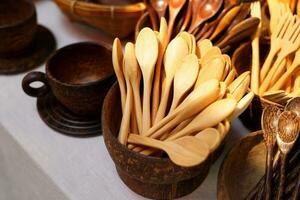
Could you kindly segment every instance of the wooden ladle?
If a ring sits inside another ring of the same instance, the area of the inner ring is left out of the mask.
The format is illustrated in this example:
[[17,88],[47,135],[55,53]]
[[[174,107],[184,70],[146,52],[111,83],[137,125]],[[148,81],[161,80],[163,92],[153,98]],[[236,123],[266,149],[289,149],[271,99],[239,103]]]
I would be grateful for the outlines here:
[[147,146],[155,148],[160,149],[166,152],[171,160],[171,161],[180,166],[186,167],[190,167],[195,166],[200,164],[206,160],[209,154],[209,148],[207,144],[199,139],[195,137],[191,136],[183,137],[176,140],[167,142],[153,139],[147,137],[134,134],[130,134],[128,140],[129,143]]
[[155,65],[158,57],[158,41],[155,33],[149,28],[143,28],[137,37],[136,42],[135,54],[141,69],[143,77],[144,88],[143,93],[143,132],[145,132],[150,128],[151,124],[150,105],[150,101],[152,85],[153,78],[155,69]]
[[192,33],[198,27],[206,21],[211,18],[218,12],[221,7],[223,3],[223,0],[204,0],[203,2],[199,3],[197,7],[193,9],[193,16],[191,24],[188,32]]

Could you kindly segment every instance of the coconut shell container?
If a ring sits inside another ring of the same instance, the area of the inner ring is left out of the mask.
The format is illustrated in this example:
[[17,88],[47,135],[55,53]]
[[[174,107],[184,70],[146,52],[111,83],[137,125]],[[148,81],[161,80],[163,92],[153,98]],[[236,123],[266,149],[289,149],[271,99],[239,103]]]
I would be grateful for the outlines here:
[[254,94],[248,91],[250,80],[249,71],[238,76],[231,63],[230,57],[224,53],[209,40],[205,40],[197,43],[195,36],[186,32],[181,32],[173,39],[168,38],[168,26],[166,21],[163,17],[159,23],[159,32],[155,32],[150,28],[142,28],[137,35],[135,43],[128,42],[123,50],[120,40],[116,38],[113,45],[112,56],[117,82],[110,89],[104,101],[102,112],[102,127],[105,144],[121,179],[131,190],[145,197],[153,199],[174,199],[187,195],[199,187],[208,174],[211,166],[222,152],[230,127],[230,122],[241,114],[253,99]]

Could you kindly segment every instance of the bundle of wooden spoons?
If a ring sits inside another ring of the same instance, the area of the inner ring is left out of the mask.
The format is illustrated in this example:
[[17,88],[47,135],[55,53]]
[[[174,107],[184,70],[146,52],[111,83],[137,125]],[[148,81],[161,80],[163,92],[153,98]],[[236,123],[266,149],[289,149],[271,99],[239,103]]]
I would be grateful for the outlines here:
[[[266,107],[263,113],[262,123],[264,138],[267,147],[266,170],[265,179],[262,179],[251,192],[246,199],[292,199],[294,200],[299,199],[299,188],[298,183],[300,180],[300,175],[299,170],[300,166],[299,147],[295,145],[297,143],[300,130],[300,98],[298,97],[290,100],[285,107],[283,111],[275,106],[274,105]],[[273,153],[278,149],[276,154]]]
[[[195,166],[206,160],[210,153],[214,152],[224,139],[230,127],[229,122],[243,112],[248,107],[255,93],[247,93],[250,82],[250,72],[246,72],[237,77],[229,56],[222,54],[218,47],[214,47],[210,41],[206,40],[196,43],[194,35],[185,32],[181,32],[167,44],[163,42],[168,38],[166,21],[162,17],[160,25],[160,31],[156,32],[149,28],[142,29],[137,38],[135,43],[126,43],[124,54],[120,46],[120,41],[116,38],[113,47],[113,62],[120,89],[123,116],[119,132],[119,141],[134,151],[147,155],[162,155],[159,150],[164,151],[175,164],[187,167]],[[154,99],[158,97],[158,102]]]
[[157,30],[157,22],[163,17],[168,18],[168,27],[167,39],[174,38],[179,32],[186,31],[194,35],[197,41],[205,39],[209,39],[217,46],[227,51],[246,39],[250,40],[250,36],[256,31],[261,19],[250,15],[250,3],[240,3],[243,1],[233,0],[203,0],[205,1],[193,0],[144,0],[145,3],[148,8],[151,24],[154,30]]
[[[285,105],[289,99],[300,95],[300,74],[299,70],[300,62],[300,18],[292,13],[287,4],[279,3],[274,5],[272,0],[270,3],[271,19],[275,18],[277,19],[277,23],[270,24],[271,33],[270,50],[260,69],[259,50],[259,30],[253,35],[252,46],[252,59],[251,90],[256,94],[270,101],[278,104]],[[261,12],[254,2],[253,4],[251,14],[256,15]],[[275,8],[277,12],[273,12]]]

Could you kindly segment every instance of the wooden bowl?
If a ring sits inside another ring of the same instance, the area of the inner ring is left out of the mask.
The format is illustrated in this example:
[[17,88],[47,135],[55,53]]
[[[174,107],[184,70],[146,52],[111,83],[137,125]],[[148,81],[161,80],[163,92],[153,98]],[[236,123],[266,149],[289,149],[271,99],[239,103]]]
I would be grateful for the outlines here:
[[239,141],[228,154],[225,158],[221,166],[218,177],[217,194],[217,200],[240,200],[245,198],[261,178],[264,174],[265,170],[265,166],[266,150],[263,140],[262,132],[258,131],[250,134]]
[[123,182],[133,191],[145,197],[155,199],[171,199],[180,197],[188,194],[194,191],[203,181],[207,175],[214,158],[215,160],[222,150],[223,144],[204,162],[197,166],[189,168],[180,167],[171,162],[169,158],[160,158],[143,155],[130,150],[119,142],[117,138],[119,128],[122,115],[120,104],[120,97],[118,85],[114,84],[105,98],[102,110],[102,125],[104,140],[108,151],[115,164],[118,173]]
[[115,37],[126,38],[130,33],[134,32],[135,27],[137,22],[140,17],[145,11],[146,7],[143,3],[137,3],[125,5],[110,5],[95,3],[87,2],[80,0],[54,0],[61,10],[70,18],[75,21],[83,22],[92,26],[100,29],[110,34]]
[[[261,118],[262,112],[265,107],[269,105],[275,105],[279,107],[284,107],[281,105],[276,103],[260,97],[256,95],[253,100],[249,107],[245,110],[245,112],[240,115],[240,118],[243,124],[249,129],[253,131],[260,130],[261,128]],[[251,44],[252,43],[248,42],[243,44],[238,48],[237,48],[233,54],[232,61],[233,66],[237,71],[238,75],[246,71],[251,70],[252,61]],[[264,61],[269,51],[269,44],[267,43],[263,43],[262,41],[260,48],[260,61]]]
[[32,42],[36,32],[37,26],[37,22],[36,11],[33,3],[28,1],[18,1],[18,2],[11,0],[0,1],[0,36],[1,40],[0,45],[0,56],[4,57],[17,55],[23,52]]

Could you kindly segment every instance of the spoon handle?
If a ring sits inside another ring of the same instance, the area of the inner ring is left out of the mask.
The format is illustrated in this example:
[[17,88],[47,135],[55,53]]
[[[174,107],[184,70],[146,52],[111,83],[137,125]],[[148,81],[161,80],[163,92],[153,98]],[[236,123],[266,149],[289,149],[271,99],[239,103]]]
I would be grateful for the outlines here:
[[266,177],[265,184],[266,190],[265,188],[266,194],[265,200],[271,200],[272,188],[272,182],[273,166],[273,150],[272,146],[269,145],[267,148],[267,152],[266,169]]
[[121,123],[121,124],[118,137],[120,143],[125,145],[126,144],[129,131],[130,127],[130,115],[132,108],[132,92],[130,87],[128,83],[127,85],[127,95],[126,99],[125,108],[123,116]]
[[285,176],[286,178],[285,171],[285,167],[287,156],[287,154],[282,154],[282,156],[280,168],[280,179],[278,193],[276,198],[277,200],[281,200],[283,196],[284,192],[285,182]]
[[294,191],[292,196],[292,200],[297,200],[299,195],[300,189],[300,172],[297,179],[296,187],[295,185]]
[[163,150],[164,149],[164,145],[163,142],[147,137],[139,135],[131,134],[130,134],[128,138],[128,142],[131,143],[139,145],[142,145],[155,148]]
[[143,132],[141,133],[145,133],[150,129],[151,125],[151,121],[150,106],[151,87],[152,80],[148,81],[150,80],[147,78],[145,78],[144,81],[144,86],[143,103],[143,116],[142,120],[143,124]]

